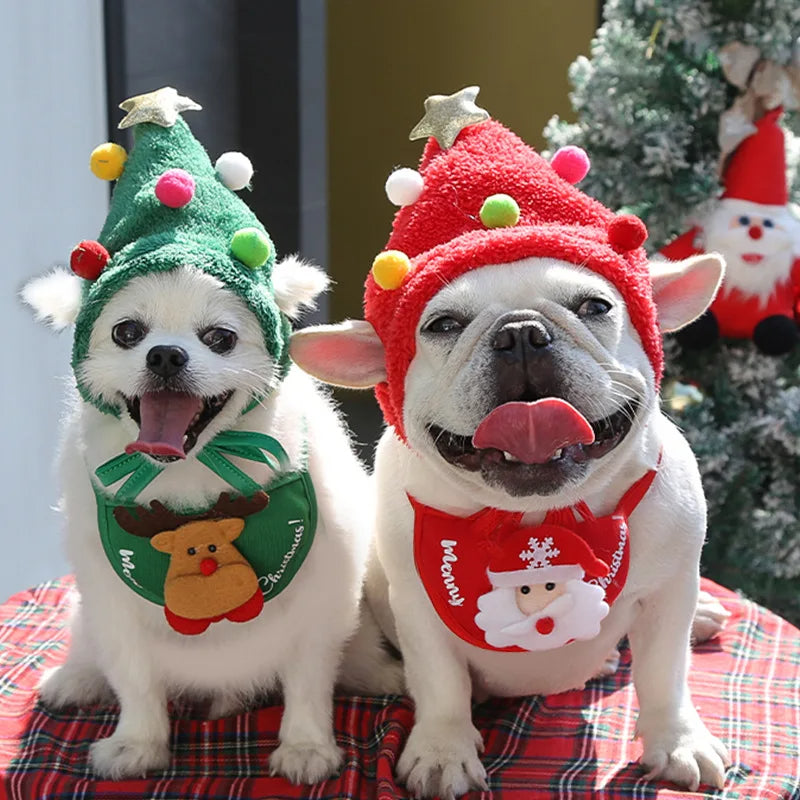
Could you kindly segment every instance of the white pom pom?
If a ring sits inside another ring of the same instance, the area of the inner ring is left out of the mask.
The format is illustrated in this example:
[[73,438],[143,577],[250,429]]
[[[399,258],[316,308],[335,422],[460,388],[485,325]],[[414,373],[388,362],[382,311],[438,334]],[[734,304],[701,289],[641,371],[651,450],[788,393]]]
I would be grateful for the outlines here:
[[253,167],[249,158],[239,151],[229,151],[220,155],[215,164],[215,168],[223,184],[228,188],[234,191],[241,190],[249,185],[253,174]]
[[416,170],[408,168],[401,168],[394,171],[388,178],[385,185],[385,190],[388,198],[395,206],[406,206],[415,203],[422,193],[424,184],[422,175]]

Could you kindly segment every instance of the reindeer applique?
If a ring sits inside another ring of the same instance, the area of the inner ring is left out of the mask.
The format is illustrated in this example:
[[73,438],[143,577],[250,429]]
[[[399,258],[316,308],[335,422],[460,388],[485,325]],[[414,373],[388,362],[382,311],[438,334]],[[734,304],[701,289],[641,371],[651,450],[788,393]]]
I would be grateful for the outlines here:
[[114,515],[120,527],[134,535],[149,539],[152,547],[171,556],[164,583],[165,616],[170,626],[181,634],[195,635],[204,632],[211,623],[226,619],[235,622],[245,622],[256,617],[263,608],[264,600],[256,572],[233,543],[245,527],[244,517],[262,511],[270,501],[267,492],[259,491],[251,497],[231,498],[228,493],[222,493],[213,507],[203,514],[183,515],[170,510],[157,500],[152,501],[149,507],[138,506],[135,511],[122,507],[114,508]]

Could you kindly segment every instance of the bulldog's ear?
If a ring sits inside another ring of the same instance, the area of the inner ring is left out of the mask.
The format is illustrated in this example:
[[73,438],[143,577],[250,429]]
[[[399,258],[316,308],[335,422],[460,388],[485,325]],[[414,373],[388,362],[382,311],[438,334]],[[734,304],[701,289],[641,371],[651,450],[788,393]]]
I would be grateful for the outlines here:
[[725,265],[723,257],[716,253],[709,253],[694,256],[681,261],[651,261],[650,268],[654,299],[657,309],[660,326],[664,332],[676,331],[692,322],[706,310],[714,299],[724,275]]
[[32,307],[39,321],[44,321],[55,329],[60,330],[76,321],[80,307],[82,294],[81,279],[75,273],[63,268],[58,268],[43,276],[33,279],[23,286],[20,294],[22,301]]
[[315,298],[329,287],[330,280],[323,270],[311,264],[305,262],[293,255],[286,258],[275,265],[272,275],[273,288],[278,307],[291,319],[296,318],[302,310],[315,307]]
[[348,320],[336,325],[325,325],[305,328],[292,334],[289,351],[292,358],[302,369],[325,383],[352,388],[370,388],[386,379],[384,347],[371,324],[362,320]]

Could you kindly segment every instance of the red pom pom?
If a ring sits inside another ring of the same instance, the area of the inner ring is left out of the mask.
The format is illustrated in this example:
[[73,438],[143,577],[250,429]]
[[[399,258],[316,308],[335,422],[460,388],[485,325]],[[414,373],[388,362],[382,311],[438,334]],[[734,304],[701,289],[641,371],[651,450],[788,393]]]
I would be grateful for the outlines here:
[[111,257],[105,247],[97,241],[86,240],[81,242],[72,250],[70,258],[70,266],[73,272],[80,277],[92,281],[99,277]]
[[535,624],[536,630],[542,635],[547,635],[553,631],[555,624],[552,617],[546,616],[538,619]]
[[171,208],[182,208],[190,202],[195,192],[195,181],[189,173],[181,169],[169,169],[159,177],[155,187],[155,195],[161,203]]
[[590,169],[590,161],[588,155],[582,148],[575,146],[566,146],[558,150],[554,155],[550,163],[551,166],[561,178],[572,184],[576,184],[584,178]]
[[625,253],[636,249],[642,245],[647,237],[647,230],[645,224],[637,216],[625,214],[614,217],[608,228],[608,239],[613,249],[620,253]]

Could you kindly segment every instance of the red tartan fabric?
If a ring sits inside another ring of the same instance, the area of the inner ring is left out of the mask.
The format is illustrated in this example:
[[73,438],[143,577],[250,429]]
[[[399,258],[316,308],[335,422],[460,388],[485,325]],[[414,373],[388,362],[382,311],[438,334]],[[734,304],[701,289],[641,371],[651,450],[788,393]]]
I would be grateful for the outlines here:
[[[600,799],[711,797],[747,800],[800,800],[800,632],[779,617],[707,581],[704,588],[723,599],[732,616],[723,635],[695,650],[691,674],[693,697],[710,729],[726,743],[734,761],[723,792],[703,791],[693,794],[644,780],[636,763],[641,747],[632,741],[637,700],[630,678],[630,654],[624,649],[619,673],[609,678],[591,681],[586,688],[553,696],[491,701],[475,706],[474,716],[487,744],[483,759],[489,773],[490,791],[471,795],[469,800],[531,800],[551,798]],[[205,722],[194,708],[178,708],[173,715],[173,764],[167,772],[146,779],[116,782],[95,780],[86,764],[89,743],[112,732],[117,709],[96,707],[70,713],[49,713],[36,703],[36,686],[43,670],[64,660],[67,643],[65,624],[72,584],[67,578],[16,595],[0,608],[0,798],[47,800],[231,800],[243,798],[348,798],[391,800],[408,796],[394,781],[393,768],[413,720],[413,709],[407,699],[337,697],[335,720],[337,739],[347,753],[342,775],[314,787],[293,787],[284,780],[265,776],[265,759],[276,745],[281,708],[276,704],[224,720]]]

